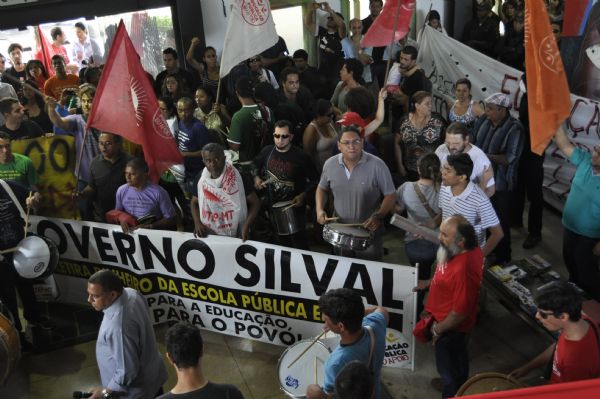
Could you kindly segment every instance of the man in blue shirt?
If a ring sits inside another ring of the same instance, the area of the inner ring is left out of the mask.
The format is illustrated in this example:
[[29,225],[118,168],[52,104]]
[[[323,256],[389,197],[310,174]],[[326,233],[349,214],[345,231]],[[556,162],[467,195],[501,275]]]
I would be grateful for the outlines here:
[[[344,288],[327,291],[319,300],[319,305],[325,324],[324,328],[340,335],[340,345],[334,349],[325,365],[325,376],[323,386],[312,384],[307,387],[307,399],[324,399],[333,394],[335,389],[335,379],[347,363],[357,360],[366,364],[372,373],[375,384],[373,399],[380,399],[380,373],[385,353],[385,341],[386,327],[388,323],[388,312],[384,307],[365,308],[361,297],[351,289]],[[375,344],[370,345],[373,339]]]
[[137,291],[131,288],[124,288],[120,279],[111,270],[103,269],[93,274],[88,280],[88,301],[95,310],[105,312],[99,331],[96,346],[96,354],[102,386],[91,389],[92,394],[91,399],[110,399],[114,397],[136,399],[150,399],[162,392],[162,385],[166,382],[168,375],[157,346],[154,332],[145,300]]
[[600,251],[600,144],[595,145],[590,153],[574,145],[568,138],[563,126],[560,126],[555,135],[555,143],[572,164],[576,165],[576,172],[563,211],[562,223],[564,227],[563,244],[563,258],[569,272],[569,280],[575,283],[595,299],[600,301],[600,273],[599,269]]

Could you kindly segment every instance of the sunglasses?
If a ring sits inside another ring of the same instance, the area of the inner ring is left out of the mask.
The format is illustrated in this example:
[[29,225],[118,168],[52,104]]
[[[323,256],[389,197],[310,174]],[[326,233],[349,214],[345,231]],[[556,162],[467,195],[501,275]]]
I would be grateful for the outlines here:
[[291,136],[289,135],[282,134],[284,135],[278,134],[273,134],[273,137],[276,139],[287,139]]

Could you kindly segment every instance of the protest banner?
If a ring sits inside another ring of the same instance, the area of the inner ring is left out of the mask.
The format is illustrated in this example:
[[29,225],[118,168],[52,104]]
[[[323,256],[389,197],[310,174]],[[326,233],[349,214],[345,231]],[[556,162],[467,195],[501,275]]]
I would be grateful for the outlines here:
[[[513,116],[518,117],[519,103],[522,93],[519,84],[523,72],[510,67],[484,55],[428,26],[426,26],[423,33],[417,61],[431,81],[433,88],[433,108],[444,116],[448,114],[448,101],[453,100],[453,84],[460,78],[468,78],[472,84],[473,101],[480,102],[493,93],[500,92],[507,94],[511,100]],[[597,101],[571,94],[571,111],[566,123],[568,137],[576,145],[589,151],[600,142],[600,107]],[[544,199],[557,209],[562,210],[576,168],[566,160],[564,156],[552,142],[545,151],[544,170]]]
[[417,284],[415,269],[411,267],[333,256],[257,242],[219,236],[197,239],[190,233],[140,229],[131,234],[122,233],[120,226],[63,219],[32,217],[31,232],[50,238],[58,247],[60,260],[54,275],[61,294],[60,301],[86,303],[86,278],[101,268],[111,268],[126,285],[138,290],[146,297],[153,322],[188,321],[202,328],[229,335],[281,345],[290,345],[319,334],[322,329],[322,318],[318,305],[318,298],[329,289],[344,287],[353,288],[364,298],[366,307],[383,306],[391,313],[386,340],[387,346],[385,364],[392,367],[414,368],[414,343],[412,335],[416,306],[413,288]]
[[75,177],[73,173],[75,161],[74,138],[70,136],[54,136],[52,137],[40,137],[32,139],[12,141],[12,152],[30,157],[38,173],[38,185],[42,198],[38,213],[42,215],[50,215],[58,217],[73,217],[75,206],[72,198],[72,194],[76,186]]

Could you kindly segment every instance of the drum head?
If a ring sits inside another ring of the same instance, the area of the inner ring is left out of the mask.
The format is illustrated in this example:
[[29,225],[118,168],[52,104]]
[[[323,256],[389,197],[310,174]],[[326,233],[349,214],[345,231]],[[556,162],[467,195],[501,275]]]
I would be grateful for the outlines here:
[[372,235],[369,231],[361,227],[345,226],[343,224],[335,223],[331,223],[325,226],[330,226],[331,229],[343,234],[354,237],[361,238],[368,238]]
[[456,396],[464,396],[483,393],[487,393],[521,388],[526,387],[515,379],[504,374],[493,372],[488,372],[475,375],[465,382],[460,388]]
[[302,340],[287,348],[280,357],[277,368],[278,372],[278,377],[281,389],[287,394],[292,397],[298,398],[305,397],[308,385],[313,384],[323,385],[324,381],[324,365],[331,354],[324,344],[318,341],[290,367],[290,365],[314,340]]
[[13,257],[14,266],[19,275],[24,278],[33,279],[47,275],[53,272],[58,262],[58,250],[55,244],[50,240],[44,237],[32,235],[25,238],[19,243]]

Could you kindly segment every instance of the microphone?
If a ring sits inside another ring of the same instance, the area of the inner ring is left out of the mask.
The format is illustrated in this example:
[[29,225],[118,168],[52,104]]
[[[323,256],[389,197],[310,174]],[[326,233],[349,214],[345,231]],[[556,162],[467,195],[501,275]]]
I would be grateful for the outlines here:
[[82,399],[91,397],[94,394],[90,392],[74,391],[72,395],[72,398],[75,399]]

